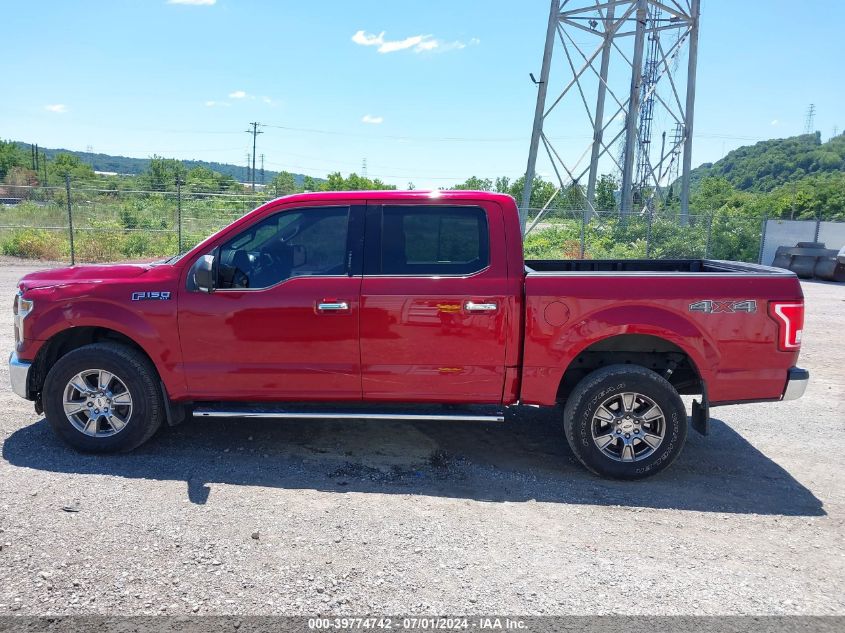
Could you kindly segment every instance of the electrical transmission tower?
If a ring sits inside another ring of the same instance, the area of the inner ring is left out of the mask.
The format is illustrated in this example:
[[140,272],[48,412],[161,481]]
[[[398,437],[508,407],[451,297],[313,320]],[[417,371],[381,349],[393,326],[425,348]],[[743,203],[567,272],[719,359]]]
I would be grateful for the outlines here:
[[[646,203],[666,185],[674,163],[681,162],[681,221],[686,223],[688,216],[700,4],[700,0],[552,0],[537,94],[534,120],[520,214],[524,227],[541,143],[557,178],[558,192],[574,185],[585,191],[585,218],[594,213],[595,190],[600,165],[621,174],[621,214],[634,213],[636,204]],[[579,126],[573,115],[586,112],[582,126],[591,139],[583,151],[571,147],[555,148],[551,129],[555,112],[566,112],[559,126],[574,135]],[[659,156],[651,148],[655,131],[660,139],[667,130],[654,129],[663,122],[677,131],[669,144],[664,142]],[[547,93],[551,83],[562,89],[547,105]],[[561,59],[557,73],[552,73],[552,59],[556,48]],[[612,149],[621,141],[621,157]],[[686,65],[677,62],[686,53]]]
[[815,105],[811,103],[808,108],[806,116],[805,123],[804,134],[812,134],[814,131],[814,121],[816,109]]
[[651,155],[652,123],[654,118],[656,87],[659,76],[660,66],[659,33],[654,29],[659,23],[661,12],[659,8],[650,5],[646,27],[649,31],[646,55],[643,65],[642,80],[640,88],[640,108],[636,141],[637,145],[636,149],[633,191],[634,203],[639,204],[646,202],[645,195],[651,185],[651,174],[652,170]]
[[[681,150],[683,142],[683,127],[681,123],[676,123],[671,141],[671,148],[668,160],[664,170],[665,182],[672,183],[677,179],[678,173],[678,169],[681,157]],[[660,155],[665,155],[663,151]]]

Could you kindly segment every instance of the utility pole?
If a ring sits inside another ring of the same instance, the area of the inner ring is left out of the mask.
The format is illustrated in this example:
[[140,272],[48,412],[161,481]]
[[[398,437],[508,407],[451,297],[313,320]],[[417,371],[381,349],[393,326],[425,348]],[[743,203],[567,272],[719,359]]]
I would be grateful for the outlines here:
[[246,169],[245,184],[249,182],[250,180],[250,155],[247,151],[246,156]]
[[813,130],[814,124],[814,120],[816,108],[814,104],[811,103],[808,108],[805,121],[805,125],[804,134],[811,134],[815,131]]
[[368,179],[367,160],[365,156],[362,161],[362,175],[364,179]]
[[254,193],[255,189],[256,167],[255,160],[256,162],[256,143],[257,135],[263,133],[258,129],[261,124],[258,122],[252,122],[248,125],[252,126],[252,130],[246,130],[247,133],[252,134],[253,138],[252,167],[252,180],[251,178],[252,190]]
[[260,156],[260,180],[261,184],[264,184],[265,180],[265,174],[264,161],[265,155],[262,153]]

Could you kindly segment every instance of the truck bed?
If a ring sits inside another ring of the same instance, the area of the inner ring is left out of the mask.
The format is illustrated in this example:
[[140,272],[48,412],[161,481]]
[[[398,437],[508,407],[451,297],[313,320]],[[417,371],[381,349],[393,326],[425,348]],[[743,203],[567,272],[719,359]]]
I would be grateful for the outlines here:
[[791,272],[784,269],[754,264],[705,259],[667,259],[663,260],[649,259],[632,259],[628,260],[525,260],[527,274],[538,273],[670,273],[735,274],[765,274],[793,276]]
[[779,398],[785,386],[787,369],[796,363],[797,351],[780,351],[777,344],[778,324],[769,314],[769,301],[801,301],[802,293],[798,279],[791,271],[753,264],[703,259],[671,260],[527,260],[524,289],[525,313],[522,400],[544,404],[554,399],[564,368],[581,363],[580,354],[597,343],[602,350],[613,348],[619,359],[623,344],[649,350],[660,341],[668,341],[692,359],[696,373],[707,386],[710,403]]

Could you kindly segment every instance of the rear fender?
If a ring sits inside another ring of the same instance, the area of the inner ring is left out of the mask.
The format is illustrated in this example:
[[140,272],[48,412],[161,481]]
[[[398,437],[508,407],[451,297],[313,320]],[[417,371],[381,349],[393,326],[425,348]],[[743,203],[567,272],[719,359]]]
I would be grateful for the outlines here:
[[[582,316],[569,327],[562,327],[557,336],[547,343],[552,349],[561,351],[560,364],[556,367],[528,369],[535,380],[530,380],[531,376],[526,376],[527,385],[522,399],[527,403],[552,404],[556,401],[557,391],[564,374],[578,355],[594,344],[616,336],[636,334],[653,336],[670,342],[687,354],[705,385],[710,381],[720,361],[718,348],[709,334],[703,331],[691,320],[670,310],[658,307],[639,305],[626,305],[605,308]],[[534,381],[534,387],[529,386]]]

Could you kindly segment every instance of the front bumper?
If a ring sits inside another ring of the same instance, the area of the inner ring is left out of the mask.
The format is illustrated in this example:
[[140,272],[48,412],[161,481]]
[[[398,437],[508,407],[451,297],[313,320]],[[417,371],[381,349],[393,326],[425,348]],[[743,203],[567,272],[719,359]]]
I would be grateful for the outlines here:
[[799,399],[804,393],[809,380],[809,372],[803,368],[793,367],[788,370],[788,375],[785,389],[782,398],[783,401]]
[[19,359],[15,351],[10,355],[9,362],[9,372],[12,391],[17,395],[28,400],[28,385],[29,373],[32,366],[31,362]]

